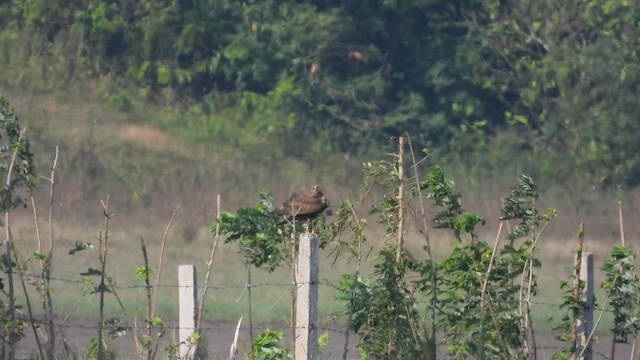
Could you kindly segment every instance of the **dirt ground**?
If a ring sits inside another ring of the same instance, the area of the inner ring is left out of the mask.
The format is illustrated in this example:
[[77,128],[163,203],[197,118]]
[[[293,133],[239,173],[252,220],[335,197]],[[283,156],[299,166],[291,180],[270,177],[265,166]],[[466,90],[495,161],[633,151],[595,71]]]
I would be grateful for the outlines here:
[[[206,347],[209,359],[226,359],[229,355],[229,349],[234,337],[236,324],[226,323],[206,323],[205,328],[207,342]],[[58,337],[60,341],[65,338],[67,344],[79,358],[83,358],[90,340],[97,335],[96,323],[85,320],[76,320],[68,323]],[[321,349],[321,359],[342,359],[345,340],[344,332],[334,331],[329,331],[329,344]],[[536,337],[536,343],[538,350],[537,359],[548,359],[562,344],[555,340],[552,333],[538,333]],[[17,355],[19,359],[38,358],[38,351],[32,329],[28,328],[26,332],[26,338],[19,343]],[[136,352],[130,333],[114,340],[114,347],[117,354],[123,359],[137,359]],[[610,359],[611,345],[611,338],[607,336],[599,336],[595,339],[593,359]],[[159,358],[164,358],[164,347],[170,344],[170,340],[177,338],[176,323],[168,324],[165,339],[160,345],[158,350]],[[242,351],[248,349],[249,329],[243,325],[239,337],[239,343],[241,349],[239,359],[245,358]],[[617,344],[615,359],[630,359],[631,345]],[[347,359],[359,359],[355,347],[358,338],[351,333],[348,349]],[[286,334],[291,332],[282,326],[256,326],[253,333],[258,333],[267,328],[274,330],[283,330]],[[445,360],[444,349],[440,349],[440,358]],[[328,327],[323,329],[320,333],[327,332]],[[290,339],[285,340],[290,344]]]

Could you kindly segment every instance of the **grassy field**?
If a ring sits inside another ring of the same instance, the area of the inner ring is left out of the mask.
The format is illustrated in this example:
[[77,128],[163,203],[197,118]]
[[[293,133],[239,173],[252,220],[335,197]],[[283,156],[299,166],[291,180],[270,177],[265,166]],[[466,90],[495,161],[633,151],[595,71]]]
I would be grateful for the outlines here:
[[[123,224],[116,213],[110,227],[111,233],[107,271],[116,284],[117,294],[124,303],[125,313],[113,296],[107,296],[107,316],[131,319],[144,317],[146,309],[146,295],[142,281],[134,276],[135,267],[144,264],[139,239],[144,238],[148,249],[153,280],[157,273],[160,248],[164,225],[153,230]],[[85,292],[80,273],[90,268],[99,268],[97,248],[70,255],[66,252],[77,242],[87,241],[96,245],[101,229],[99,217],[94,223],[81,227],[56,223],[54,227],[54,254],[53,289],[56,312],[61,318],[69,314],[74,318],[92,318],[98,313],[98,297]],[[247,270],[234,245],[221,243],[216,253],[205,306],[205,320],[220,322],[233,322],[248,314]],[[158,315],[166,319],[175,319],[177,315],[177,266],[183,264],[196,264],[200,283],[204,280],[206,265],[213,242],[213,236],[204,224],[193,238],[185,238],[182,231],[171,230],[168,237],[159,291]],[[542,237],[540,255],[543,265],[538,273],[540,290],[533,304],[536,329],[549,330],[559,323],[561,295],[560,282],[568,279],[572,266],[573,240]],[[291,302],[290,287],[291,277],[289,268],[285,266],[273,272],[252,269],[252,302],[253,318],[256,323],[287,323],[290,316]],[[355,272],[355,260],[349,261],[343,257],[334,263],[329,247],[323,252],[320,277],[321,281],[320,313],[324,322],[330,323],[344,305],[333,298],[337,291],[330,284],[335,284],[341,275]],[[18,219],[12,227],[18,238],[18,247],[32,252],[37,246],[32,224]],[[451,239],[436,233],[432,239],[438,259],[444,257],[451,248]],[[417,258],[424,258],[423,241],[415,232],[409,230],[407,245]],[[589,243],[588,248],[596,254],[596,268],[600,267],[606,256],[608,245]],[[371,273],[376,253],[385,240],[371,244],[373,250],[361,269],[365,275]],[[37,295],[31,287],[31,302],[37,302]],[[598,289],[599,302],[601,306],[605,295]],[[187,220],[178,214],[175,225]],[[608,324],[610,317],[606,314],[602,323]],[[601,283],[600,274],[596,274],[596,284]]]
[[[133,111],[122,112],[95,101],[95,94],[86,97],[26,93],[14,89],[6,94],[28,128],[38,160],[40,175],[48,176],[55,146],[59,146],[60,156],[54,201],[53,239],[54,243],[53,276],[54,308],[60,318],[69,314],[77,318],[97,316],[98,297],[84,292],[80,274],[90,267],[99,268],[97,248],[68,256],[67,252],[77,241],[96,244],[103,223],[101,201],[110,195],[113,213],[107,271],[119,287],[117,291],[124,304],[126,315],[112,296],[107,303],[108,316],[139,318],[144,314],[146,297],[141,280],[134,277],[134,268],[143,264],[139,239],[144,238],[147,245],[154,279],[164,230],[175,208],[181,207],[168,236],[159,294],[158,315],[173,320],[177,313],[177,265],[195,264],[202,282],[213,241],[209,226],[215,215],[215,196],[221,194],[223,211],[252,205],[258,201],[258,190],[269,190],[281,201],[292,191],[319,183],[333,204],[358,192],[361,180],[360,163],[381,157],[356,158],[341,154],[331,154],[311,164],[298,157],[277,158],[278,152],[266,147],[261,153],[241,148],[231,149],[213,142],[195,141],[181,136],[175,128],[178,115],[136,104]],[[619,239],[617,199],[624,198],[627,239],[633,243],[640,229],[633,219],[640,203],[638,193],[614,194],[592,189],[558,187],[551,184],[541,184],[540,208],[555,207],[559,214],[541,240],[540,292],[533,305],[536,327],[547,331],[558,321],[558,305],[561,301],[560,281],[567,280],[571,270],[577,227],[582,220],[587,224],[586,249],[596,254],[596,268],[600,268],[611,245]],[[207,298],[205,320],[231,322],[247,314],[248,294],[245,287],[248,272],[234,246],[221,243],[216,255]],[[447,167],[465,195],[465,209],[487,216],[488,222],[480,236],[491,242],[497,232],[500,202],[517,178],[510,169],[501,178],[481,179],[466,177],[463,168],[448,163]],[[261,270],[252,270],[252,283],[262,285],[252,288],[253,317],[257,323],[287,323],[290,312],[290,269],[282,268],[272,273]],[[31,208],[13,213],[11,226],[20,254],[32,253],[37,247]],[[324,253],[320,277],[326,283],[335,283],[341,274],[355,273],[355,264],[342,257],[335,263]],[[46,240],[49,224],[44,221],[48,208],[48,183],[42,178],[35,194],[42,235]],[[320,313],[328,323],[343,305],[333,299],[335,291],[331,286],[322,285]],[[416,257],[424,257],[422,240],[412,219],[407,230],[407,245]],[[438,258],[450,251],[452,240],[447,234],[433,230],[431,236]],[[376,251],[384,242],[383,232],[371,229],[374,250],[362,268],[365,274],[371,271]],[[368,217],[367,208],[357,210],[362,217]],[[31,299],[37,306],[37,297],[32,288]],[[604,298],[602,291],[597,294],[601,304]],[[415,210],[410,208],[410,217],[415,218]]]

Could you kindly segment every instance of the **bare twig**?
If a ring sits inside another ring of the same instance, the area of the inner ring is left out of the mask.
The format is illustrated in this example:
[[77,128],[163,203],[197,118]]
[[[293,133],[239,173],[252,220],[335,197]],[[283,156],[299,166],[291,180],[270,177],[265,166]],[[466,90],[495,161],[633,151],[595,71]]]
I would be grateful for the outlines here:
[[214,236],[214,240],[209,259],[207,265],[207,271],[205,275],[205,281],[204,279],[203,289],[197,306],[198,312],[196,324],[196,332],[201,333],[202,326],[201,325],[203,316],[204,308],[204,302],[207,291],[213,263],[218,245],[218,243],[220,236],[220,228],[219,224],[221,211],[221,199],[218,193],[216,200],[216,208],[217,210],[216,219],[218,223],[216,226],[216,230]]
[[484,356],[484,332],[485,328],[484,324],[485,310],[485,303],[486,299],[485,296],[487,287],[495,256],[499,242],[501,234],[504,221],[500,223],[499,228],[496,237],[492,251],[489,264],[485,276],[481,290],[481,325],[480,329],[481,353],[481,358],[485,357]]
[[77,307],[87,294],[89,291],[85,289],[80,297],[73,305],[60,323],[58,324],[58,328],[56,334],[60,335],[64,326]]
[[157,273],[154,286],[153,298],[153,302],[151,308],[151,314],[154,318],[157,303],[158,291],[158,286],[160,279],[163,267],[163,263],[165,247],[168,234],[173,222],[177,215],[180,208],[181,207],[177,206],[174,211],[165,229],[162,241],[160,253]]
[[238,322],[236,328],[233,342],[230,348],[229,360],[230,359],[235,360],[238,352],[238,340],[240,328],[242,321],[243,318],[241,317]]
[[[537,234],[532,233],[532,242],[522,271],[520,284],[519,299],[521,305],[520,309],[520,313],[522,321],[522,327],[524,331],[528,331],[531,338],[531,345],[528,344],[528,338],[525,337],[524,342],[525,351],[534,358],[536,357],[535,334],[533,328],[530,310],[530,302],[532,293],[533,277],[533,254],[542,235],[544,233],[550,222],[548,219]],[[510,244],[510,246],[513,246],[513,238]],[[525,293],[525,279],[527,284]]]
[[[55,186],[55,173],[57,166],[59,151],[58,145],[55,148],[55,154],[51,170],[51,174],[49,180],[50,187],[49,198],[49,207],[48,212],[49,232],[48,236],[49,242],[49,249],[46,261],[41,261],[41,266],[42,278],[44,283],[43,302],[43,308],[45,312],[45,318],[47,330],[47,353],[48,359],[55,359],[55,331],[53,319],[54,318],[53,309],[53,304],[50,285],[50,279],[52,270],[53,250],[53,217]],[[40,240],[40,236],[38,236],[38,250],[42,252]],[[35,215],[35,207],[34,212]]]
[[618,201],[619,218],[620,236],[621,244],[624,245],[625,245],[625,238],[623,222],[623,215],[622,202],[620,201]]
[[[429,261],[433,262],[433,258],[428,230],[426,209],[420,184],[420,179],[417,165],[428,157],[428,155],[418,163],[416,160],[415,154],[410,137],[407,135],[408,143],[413,163],[412,167],[414,171],[414,179],[418,195],[418,200],[420,208],[423,229],[422,230],[426,244],[426,250]],[[431,306],[430,340],[435,346],[436,332],[436,306]],[[437,289],[437,275],[435,267],[432,267],[431,274],[431,284],[432,294],[431,298],[432,304],[436,303],[438,294]]]
[[[129,318],[128,312],[117,292],[116,287],[113,283],[111,278],[107,278],[108,287],[111,292],[116,300],[122,312],[125,319]],[[128,332],[131,336],[134,344],[136,348],[138,354],[141,354],[141,347],[135,332],[133,330]],[[131,328],[129,324],[125,320],[125,325],[129,328]],[[134,319],[134,328],[138,328],[135,325],[135,316]]]
[[[20,279],[25,298],[27,309],[29,316],[29,322],[32,328],[34,335],[35,340],[41,357],[41,359],[45,359],[44,354],[35,322],[31,305],[30,298],[27,291],[26,285],[24,279],[24,275],[22,271],[18,272]],[[23,238],[23,244],[25,248],[27,259],[29,252],[26,243]],[[30,266],[32,261],[29,261]],[[16,258],[18,257],[16,253]]]
[[104,234],[99,236],[100,250],[100,259],[101,267],[99,296],[98,343],[98,359],[104,359],[103,329],[104,323],[104,296],[106,289],[105,279],[106,277],[106,267],[108,250],[109,230],[109,221],[114,214],[110,213],[109,202],[110,197],[108,195],[105,202],[101,201],[104,215]]
[[214,242],[211,250],[210,257],[207,264],[207,269],[203,286],[203,289],[196,305],[197,316],[196,321],[196,333],[201,335],[200,339],[201,343],[198,344],[198,350],[203,349],[199,346],[204,344],[201,342],[204,340],[202,332],[202,323],[204,311],[204,303],[208,287],[210,277],[220,235],[220,229],[219,225],[221,210],[221,199],[218,193],[216,200],[216,212],[217,210],[216,219],[218,223],[216,225],[216,229],[214,237]]

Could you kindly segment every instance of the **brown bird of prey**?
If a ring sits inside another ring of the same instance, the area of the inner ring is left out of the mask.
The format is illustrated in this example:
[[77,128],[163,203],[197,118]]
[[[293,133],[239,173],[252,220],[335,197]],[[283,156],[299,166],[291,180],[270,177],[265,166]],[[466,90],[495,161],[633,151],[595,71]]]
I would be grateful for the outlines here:
[[305,220],[309,220],[313,219],[328,208],[330,210],[328,201],[318,186],[314,185],[310,190],[304,193],[295,193],[287,200],[281,206],[275,213],[279,215],[285,215],[288,219]]

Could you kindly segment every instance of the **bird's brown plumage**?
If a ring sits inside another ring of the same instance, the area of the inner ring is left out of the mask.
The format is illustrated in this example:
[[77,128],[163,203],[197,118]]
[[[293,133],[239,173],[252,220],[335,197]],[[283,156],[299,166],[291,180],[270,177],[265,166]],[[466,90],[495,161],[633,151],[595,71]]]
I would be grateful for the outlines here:
[[308,191],[304,193],[295,193],[287,200],[281,206],[276,212],[277,214],[282,215],[300,220],[305,220],[314,218],[329,207],[329,203],[319,187],[315,185]]

